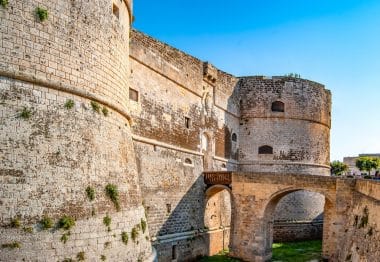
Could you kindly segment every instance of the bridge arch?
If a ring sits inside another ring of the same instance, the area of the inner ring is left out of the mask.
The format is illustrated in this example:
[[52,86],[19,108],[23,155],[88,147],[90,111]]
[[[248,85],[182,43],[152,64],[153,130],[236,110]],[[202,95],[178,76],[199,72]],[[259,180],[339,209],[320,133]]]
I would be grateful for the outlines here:
[[324,238],[327,238],[329,234],[329,229],[328,225],[331,220],[331,214],[335,208],[334,204],[334,197],[329,195],[329,193],[322,189],[305,187],[286,187],[275,192],[270,195],[263,205],[262,214],[260,215],[261,219],[261,227],[263,240],[262,244],[264,253],[263,256],[265,261],[271,259],[272,255],[273,234],[273,230],[275,211],[277,206],[281,200],[286,196],[292,193],[297,192],[304,191],[321,194],[325,197],[324,212],[325,216],[323,225],[322,252],[322,257],[328,257],[329,251],[328,241]]

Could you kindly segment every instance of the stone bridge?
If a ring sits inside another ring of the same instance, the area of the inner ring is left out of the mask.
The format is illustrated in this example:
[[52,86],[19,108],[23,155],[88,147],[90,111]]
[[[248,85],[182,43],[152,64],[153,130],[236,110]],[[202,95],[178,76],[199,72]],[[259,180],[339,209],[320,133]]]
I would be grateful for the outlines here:
[[339,237],[344,234],[344,226],[347,218],[347,214],[351,207],[355,180],[351,179],[342,179],[334,177],[292,174],[264,173],[210,172],[204,172],[204,180],[207,185],[206,197],[209,197],[226,188],[231,194],[231,202],[232,208],[230,250],[230,255],[247,261],[267,261],[271,259],[272,253],[273,231],[274,212],[277,204],[281,198],[290,193],[301,190],[306,190],[319,193],[325,196],[323,239],[323,257],[328,261],[337,261],[339,256]]

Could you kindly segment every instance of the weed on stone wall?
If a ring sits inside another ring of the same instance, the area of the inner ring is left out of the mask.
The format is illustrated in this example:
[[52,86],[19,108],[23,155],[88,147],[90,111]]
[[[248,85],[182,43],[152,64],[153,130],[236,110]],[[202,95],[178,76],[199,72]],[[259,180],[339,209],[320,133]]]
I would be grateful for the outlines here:
[[69,232],[65,233],[61,236],[60,241],[64,243],[65,245],[67,241],[68,241],[69,237],[71,234],[70,230]]
[[63,216],[58,222],[57,228],[58,227],[59,229],[70,230],[74,225],[75,227],[75,221],[72,217],[68,216]]
[[33,228],[31,227],[23,227],[23,231],[27,233],[33,233]]
[[77,257],[77,260],[80,261],[84,261],[85,259],[85,252],[81,251],[83,252],[79,252],[76,257]]
[[19,118],[25,119],[25,120],[30,118],[32,115],[32,111],[28,109],[25,107],[23,107],[23,109],[19,114]]
[[147,225],[146,221],[143,219],[141,219],[141,224],[140,222],[141,226],[141,227],[143,234],[145,233]]
[[64,105],[65,108],[68,109],[72,109],[74,107],[75,103],[72,99],[70,99],[66,101]]
[[43,217],[40,221],[39,224],[40,224],[42,229],[45,230],[49,229],[53,227],[53,222],[51,218],[47,217]]
[[103,219],[103,223],[108,229],[108,231],[111,231],[110,225],[112,220],[111,217],[108,216],[108,213]]
[[91,101],[91,103],[90,103],[93,110],[94,111],[98,113],[100,113],[100,107],[99,103],[98,103],[95,101]]
[[1,247],[4,248],[13,249],[17,248],[21,248],[21,244],[19,242],[15,241],[16,242],[2,244]]
[[107,117],[109,114],[109,112],[107,108],[105,107],[103,107],[102,110],[103,115]]
[[0,0],[0,4],[3,8],[7,8],[8,4],[9,4],[8,0]]
[[104,243],[104,248],[108,248],[111,244],[111,243],[112,242],[108,241]]
[[136,225],[133,229],[132,227],[131,236],[132,239],[135,243],[137,239],[139,234],[139,229],[140,229],[139,225]]
[[15,228],[19,228],[21,226],[21,222],[19,218],[17,217],[15,218],[14,218],[11,220],[10,227]]
[[105,255],[101,255],[100,259],[102,260],[100,261],[106,261],[106,256]]
[[45,21],[48,17],[48,13],[47,9],[41,7],[37,7],[35,11],[35,12],[37,16],[41,22]]
[[119,196],[118,190],[116,185],[112,184],[108,184],[105,189],[106,193],[106,194],[111,200],[115,206],[115,208],[118,210],[116,211],[120,211]]
[[92,187],[88,186],[86,189],[86,193],[89,200],[92,201],[95,199],[95,189]]
[[121,235],[122,242],[126,245],[128,244],[129,236],[128,238],[128,233],[126,232],[122,232]]

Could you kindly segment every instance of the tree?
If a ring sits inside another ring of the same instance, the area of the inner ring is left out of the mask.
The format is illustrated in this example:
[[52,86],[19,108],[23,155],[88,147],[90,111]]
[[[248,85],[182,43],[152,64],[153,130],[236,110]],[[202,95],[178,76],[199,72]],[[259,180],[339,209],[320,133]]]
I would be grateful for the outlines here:
[[380,166],[380,158],[368,157],[361,157],[356,160],[356,167],[361,171],[367,171],[370,176],[370,171],[373,169],[378,169]]
[[342,162],[338,161],[334,161],[330,163],[331,169],[331,173],[335,175],[341,175],[348,170],[348,165]]

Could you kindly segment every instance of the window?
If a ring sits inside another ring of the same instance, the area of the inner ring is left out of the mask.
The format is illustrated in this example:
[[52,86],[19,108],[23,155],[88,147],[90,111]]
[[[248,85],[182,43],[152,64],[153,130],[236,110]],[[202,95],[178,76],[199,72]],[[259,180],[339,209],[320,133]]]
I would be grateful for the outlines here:
[[259,154],[273,154],[273,148],[271,146],[265,145],[260,147],[259,146],[258,153]]
[[236,133],[233,133],[232,136],[232,140],[233,142],[237,142],[237,137]]
[[117,5],[115,4],[113,4],[112,9],[113,15],[115,15],[119,20],[119,9]]
[[190,118],[186,117],[185,118],[185,124],[186,128],[188,128],[189,130],[190,126]]
[[276,101],[272,103],[271,111],[272,110],[274,112],[284,112],[284,103],[280,101]]
[[129,88],[129,99],[133,101],[138,102],[138,91],[131,88]]
[[172,260],[176,260],[177,258],[177,245],[173,245],[172,248]]
[[188,158],[185,159],[185,164],[187,164],[191,165],[192,164],[192,160]]

